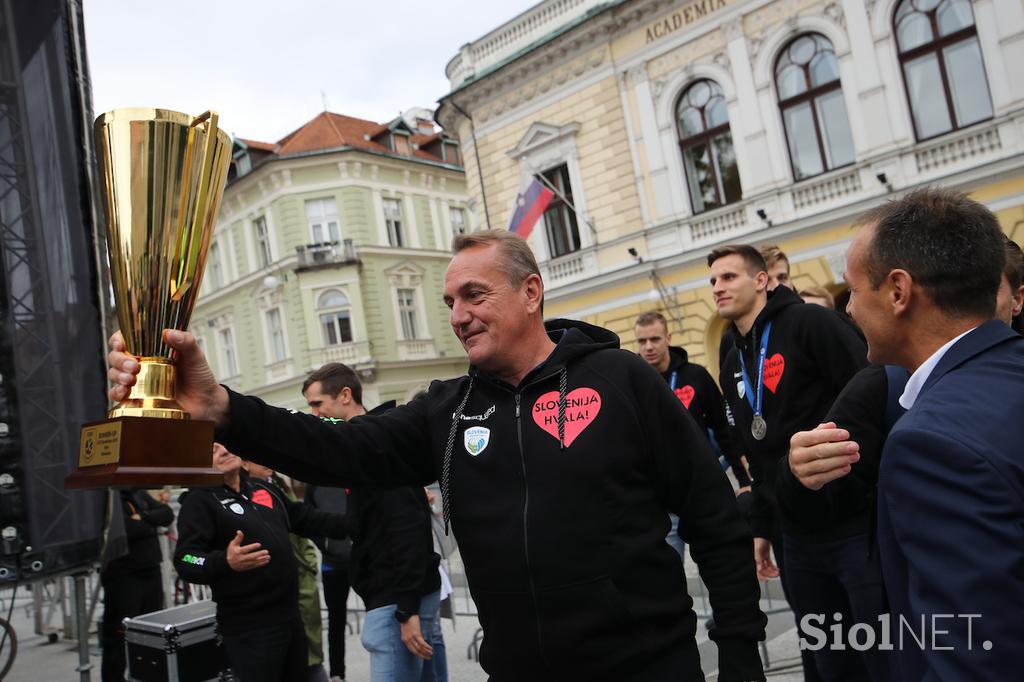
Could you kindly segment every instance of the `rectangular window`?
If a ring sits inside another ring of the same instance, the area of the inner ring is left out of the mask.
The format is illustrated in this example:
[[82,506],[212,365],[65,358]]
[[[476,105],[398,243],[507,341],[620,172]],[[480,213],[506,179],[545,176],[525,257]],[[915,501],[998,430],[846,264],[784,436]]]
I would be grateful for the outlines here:
[[554,258],[579,250],[580,240],[576,214],[570,204],[574,205],[572,189],[567,165],[563,164],[543,173],[547,183],[557,191],[545,211],[544,218],[548,241],[550,256]]
[[341,239],[336,200],[332,197],[327,198],[310,200],[305,202],[311,244],[340,243]]
[[320,320],[324,345],[327,346],[351,342],[353,339],[350,311],[344,310],[331,313],[320,314]]
[[415,305],[415,289],[398,289],[397,292],[399,315],[403,339],[410,340],[418,338],[418,332],[417,319]]
[[337,345],[353,341],[351,318],[349,311],[343,310],[335,312],[321,314],[320,319],[323,336],[323,342],[325,346]]
[[389,244],[394,247],[402,247],[404,243],[403,232],[402,204],[400,199],[386,198],[383,201],[383,208],[386,224]]
[[824,172],[823,162],[817,140],[814,117],[810,101],[782,110],[787,136],[796,181]]
[[221,369],[224,376],[236,376],[238,373],[238,368],[232,328],[229,327],[218,330],[218,337],[221,365]]
[[280,362],[285,360],[287,356],[286,352],[284,330],[280,310],[276,308],[267,311],[266,315],[268,335],[270,344],[270,357],[273,362]]
[[450,210],[450,218],[453,234],[458,235],[465,234],[467,230],[466,225],[466,217],[464,209],[452,207]]
[[835,90],[819,97],[815,101],[818,118],[821,126],[827,166],[831,169],[853,163],[855,159],[854,147],[845,105],[841,90]]
[[935,54],[927,54],[919,58],[904,63],[905,78],[912,110],[919,139],[926,139],[947,132],[952,129],[949,111],[943,100],[944,87],[938,61]]
[[992,117],[993,113],[991,100],[979,45],[976,38],[947,47],[943,50],[951,90],[951,94],[958,128]]
[[223,266],[221,254],[218,242],[213,242],[210,246],[208,254],[207,265],[208,281],[212,289],[220,289],[223,285]]
[[256,241],[258,268],[264,268],[270,265],[272,261],[270,242],[265,216],[260,216],[253,221],[253,225]]

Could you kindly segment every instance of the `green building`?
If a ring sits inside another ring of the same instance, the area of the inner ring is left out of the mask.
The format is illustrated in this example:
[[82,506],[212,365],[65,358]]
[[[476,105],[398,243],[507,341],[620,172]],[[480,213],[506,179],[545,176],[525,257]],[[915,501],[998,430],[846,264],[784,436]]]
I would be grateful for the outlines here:
[[441,293],[453,235],[473,228],[459,145],[436,128],[427,110],[413,110],[385,125],[325,111],[276,143],[235,139],[232,164],[207,262],[202,289],[191,326],[221,382],[280,406],[302,409],[301,384],[309,372],[327,362],[343,362],[358,372],[364,384],[364,403],[371,408],[387,399],[405,403],[432,380],[464,374],[467,357],[450,329]]

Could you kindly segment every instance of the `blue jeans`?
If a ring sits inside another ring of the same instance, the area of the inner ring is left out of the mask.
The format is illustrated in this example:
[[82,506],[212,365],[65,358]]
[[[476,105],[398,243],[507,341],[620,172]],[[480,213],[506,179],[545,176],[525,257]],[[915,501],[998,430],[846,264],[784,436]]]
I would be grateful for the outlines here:
[[681,560],[685,561],[684,557],[685,553],[685,544],[677,532],[678,528],[679,517],[676,514],[668,513],[671,521],[671,528],[669,533],[666,537],[666,541],[679,555]]
[[421,598],[419,613],[421,631],[424,638],[433,648],[433,659],[426,661],[413,655],[402,642],[400,624],[394,617],[397,606],[393,604],[373,609],[367,612],[361,636],[363,646],[370,654],[371,682],[447,682],[446,653],[441,629],[439,611],[439,590]]
[[[863,623],[875,629],[875,641],[878,641],[878,616],[887,611],[883,589],[877,546],[869,548],[868,535],[859,535],[831,542],[805,543],[785,534],[784,538],[786,594],[798,620],[806,614],[819,614],[825,616],[825,622],[815,625],[828,633],[830,644],[832,636],[831,627],[836,621],[834,614],[841,614],[845,633],[856,623]],[[861,653],[848,646],[845,650],[835,651],[828,646],[812,653],[821,679],[827,682],[871,681],[884,682],[889,681],[888,662],[885,653],[873,648]]]

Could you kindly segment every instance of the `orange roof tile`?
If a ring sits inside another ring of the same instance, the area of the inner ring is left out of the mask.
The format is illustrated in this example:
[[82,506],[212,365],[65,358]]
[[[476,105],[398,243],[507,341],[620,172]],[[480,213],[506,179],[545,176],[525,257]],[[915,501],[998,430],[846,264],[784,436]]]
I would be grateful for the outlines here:
[[262,151],[275,152],[277,148],[277,145],[273,143],[269,143],[241,138],[236,138],[240,141],[245,144],[246,147]]
[[[388,131],[388,125],[330,112],[322,112],[281,139],[275,144],[239,138],[248,148],[283,156],[344,147],[350,147],[403,158],[410,158],[406,155],[392,151],[373,138]],[[438,139],[439,133],[427,134],[415,133],[410,136],[410,142],[421,148],[412,150],[412,157],[435,162],[444,163],[440,156],[421,149]]]

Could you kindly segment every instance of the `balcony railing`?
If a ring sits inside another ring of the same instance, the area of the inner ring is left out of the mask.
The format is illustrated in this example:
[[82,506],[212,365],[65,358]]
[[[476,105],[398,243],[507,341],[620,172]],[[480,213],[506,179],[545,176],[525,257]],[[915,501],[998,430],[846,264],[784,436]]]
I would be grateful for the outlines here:
[[415,360],[432,359],[437,357],[433,339],[413,339],[411,340],[401,340],[397,341],[399,360],[403,361],[410,360]]
[[296,269],[312,268],[333,265],[354,263],[358,261],[355,245],[351,239],[345,239],[340,244],[336,241],[298,246],[296,248],[298,259]]
[[972,129],[955,136],[945,136],[936,143],[922,145],[917,151],[915,155],[919,171],[923,173],[942,168],[960,161],[990,154],[1002,150],[1002,144],[998,128],[993,126],[987,126],[979,129]]
[[314,367],[319,367],[327,363],[336,362],[351,366],[372,363],[371,344],[367,341],[360,341],[310,349],[310,364]]
[[564,284],[596,274],[597,265],[595,253],[591,250],[579,251],[546,262],[540,265],[544,281],[553,286]]
[[690,225],[691,237],[693,242],[713,241],[740,230],[748,224],[746,203],[737,207],[720,209],[707,216],[699,216],[693,219]]

